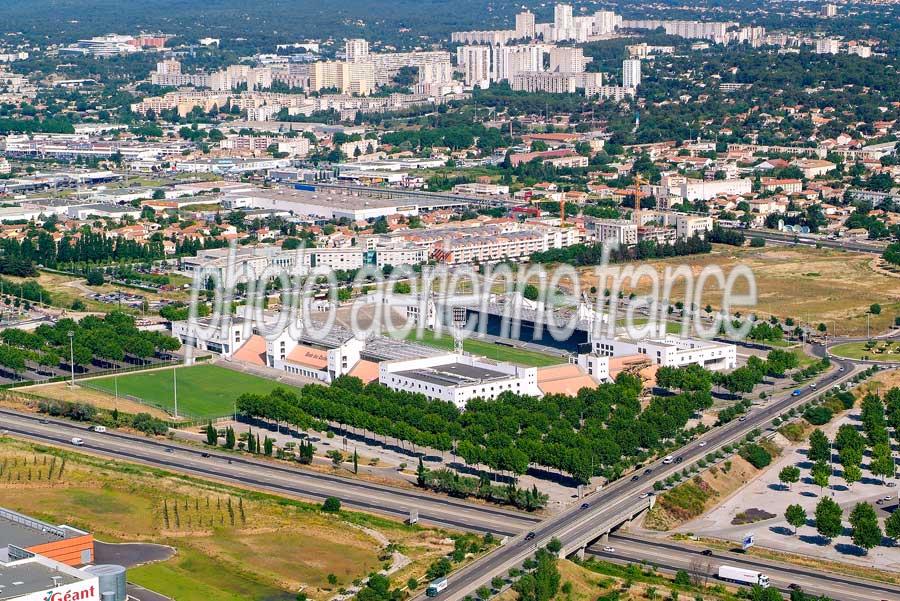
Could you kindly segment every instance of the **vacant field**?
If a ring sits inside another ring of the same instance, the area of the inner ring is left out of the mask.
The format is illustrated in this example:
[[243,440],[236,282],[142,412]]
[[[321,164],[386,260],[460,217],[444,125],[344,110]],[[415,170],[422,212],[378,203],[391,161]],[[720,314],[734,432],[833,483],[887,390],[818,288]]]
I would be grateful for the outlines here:
[[73,402],[79,402],[88,403],[100,408],[110,410],[117,409],[122,412],[134,414],[143,412],[162,419],[169,419],[169,415],[164,411],[151,406],[141,404],[122,397],[117,399],[114,395],[77,385],[73,388],[66,382],[59,382],[55,383],[38,385],[20,389],[24,392],[51,399]]
[[177,376],[173,376],[173,369],[164,369],[90,380],[90,386],[99,388],[106,393],[114,394],[117,385],[119,396],[131,395],[172,413],[174,412],[175,381],[177,380],[177,390],[179,414],[200,418],[225,416],[233,413],[235,400],[243,393],[266,394],[277,386],[274,382],[255,376],[212,365],[196,365],[196,366],[177,368]]
[[832,347],[830,351],[836,355],[852,359],[863,359],[875,361],[892,362],[900,362],[900,345],[894,344],[890,341],[878,341],[875,345],[870,347],[864,342],[846,343]]
[[[900,279],[878,273],[872,269],[873,256],[829,249],[772,246],[760,249],[740,248],[716,245],[710,254],[646,262],[663,277],[666,267],[673,268],[682,264],[689,266],[695,277],[707,266],[720,266],[727,276],[736,265],[743,264],[752,269],[757,285],[758,302],[755,308],[733,308],[746,314],[771,315],[817,324],[824,321],[830,333],[842,336],[866,334],[866,315],[871,304],[878,303],[882,308],[880,315],[871,315],[871,331],[875,333],[891,327],[895,315],[900,313]],[[709,280],[700,306],[711,305],[715,308],[721,307],[722,291],[713,289],[714,280]],[[601,290],[608,286],[598,284],[593,268],[583,268],[583,288],[594,286]],[[684,300],[685,288],[683,279],[679,279],[673,287],[671,302]],[[626,287],[626,292],[648,293],[651,282],[642,279],[637,286]],[[747,287],[739,280],[736,292],[745,294]]]
[[[334,597],[338,589],[384,565],[383,548],[386,540],[397,545],[412,561],[409,572],[421,580],[429,562],[454,547],[446,533],[413,527],[358,513],[323,514],[314,505],[250,492],[135,465],[114,462],[0,438],[0,505],[56,523],[66,523],[88,530],[101,540],[154,542],[175,547],[178,553],[168,561],[129,569],[129,580],[181,601],[293,600],[301,587],[313,600]],[[338,584],[328,582],[332,573]]]
[[[484,356],[491,359],[510,362],[529,367],[541,367],[565,363],[565,358],[534,351],[499,345],[489,341],[470,338],[463,341],[463,347],[465,351],[474,355]],[[445,332],[438,336],[432,331],[425,330],[422,337],[418,338],[417,333],[414,329],[407,337],[407,340],[449,351],[454,350],[454,340],[451,334]]]

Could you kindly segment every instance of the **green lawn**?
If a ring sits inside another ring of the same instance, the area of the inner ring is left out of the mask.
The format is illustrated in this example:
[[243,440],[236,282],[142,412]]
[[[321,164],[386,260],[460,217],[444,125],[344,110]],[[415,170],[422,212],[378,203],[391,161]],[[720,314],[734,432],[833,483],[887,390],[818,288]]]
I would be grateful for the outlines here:
[[174,379],[177,379],[178,401],[179,414],[190,417],[201,418],[226,416],[232,413],[235,399],[245,392],[261,394],[266,394],[276,387],[274,381],[212,365],[196,365],[177,369],[177,378],[173,378],[173,369],[157,370],[91,380],[90,385],[111,394],[115,393],[117,381],[119,395],[132,396],[170,412],[174,412]]
[[829,350],[835,355],[851,359],[864,359],[876,361],[892,362],[896,362],[900,361],[900,344],[894,344],[884,341],[877,341],[873,348],[867,348],[866,342],[856,342],[841,344],[833,347]]
[[[565,358],[539,352],[504,346],[488,341],[469,338],[463,341],[464,350],[474,355],[484,356],[491,359],[509,362],[528,367],[542,367],[561,364],[566,362]],[[425,330],[421,338],[417,338],[417,330],[412,330],[407,337],[407,340],[449,351],[454,350],[454,340],[449,333],[443,331],[439,337],[432,330]]]

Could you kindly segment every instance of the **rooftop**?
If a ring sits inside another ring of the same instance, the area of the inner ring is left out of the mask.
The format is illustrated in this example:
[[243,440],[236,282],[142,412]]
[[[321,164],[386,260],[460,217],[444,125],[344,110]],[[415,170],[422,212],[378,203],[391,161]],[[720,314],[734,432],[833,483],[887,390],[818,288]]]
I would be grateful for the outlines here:
[[480,367],[472,366],[454,362],[423,369],[419,369],[397,372],[401,376],[441,386],[459,386],[469,384],[501,380],[510,377],[502,372]]
[[71,528],[55,526],[6,509],[0,508],[0,547],[6,547],[11,545],[24,549],[81,535],[85,533]]
[[16,565],[0,565],[0,600],[16,598],[54,588],[54,578],[57,578],[56,585],[61,586],[78,582],[82,579],[38,562],[31,561]]

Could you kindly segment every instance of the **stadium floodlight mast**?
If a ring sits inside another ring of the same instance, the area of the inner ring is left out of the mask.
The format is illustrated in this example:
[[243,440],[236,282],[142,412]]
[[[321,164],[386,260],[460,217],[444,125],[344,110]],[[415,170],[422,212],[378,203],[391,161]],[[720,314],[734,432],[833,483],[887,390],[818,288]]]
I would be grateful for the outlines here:
[[71,380],[70,387],[74,388],[75,386],[74,358],[73,343],[74,335],[75,335],[74,331],[70,330],[67,333],[69,339],[70,345],[70,358]]

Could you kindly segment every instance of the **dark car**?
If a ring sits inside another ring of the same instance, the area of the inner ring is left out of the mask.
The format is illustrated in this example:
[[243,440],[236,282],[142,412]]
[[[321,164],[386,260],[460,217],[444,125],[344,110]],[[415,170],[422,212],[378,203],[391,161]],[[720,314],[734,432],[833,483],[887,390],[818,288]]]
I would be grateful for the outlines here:
[[525,539],[527,541],[534,539],[536,535],[533,531],[526,534]]
[[712,550],[708,549],[706,549],[701,552],[701,555],[706,556],[710,556],[713,554]]
[[41,424],[49,424],[49,420],[45,419],[40,419],[39,422]]
[[652,469],[648,469],[644,470],[644,475],[648,475],[652,473]]
[[211,455],[207,452],[204,452],[200,455],[204,458],[209,458],[210,456]]
[[802,588],[799,584],[795,583],[791,583],[788,587],[790,590],[794,590],[798,591],[802,590]]
[[636,474],[631,478],[632,483],[633,482],[639,480],[640,476]]
[[678,464],[683,462],[683,457],[676,457],[674,463]]
[[581,505],[581,509],[588,509],[590,506],[590,504],[588,503],[582,503]]

